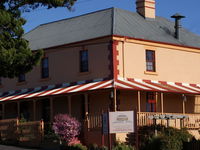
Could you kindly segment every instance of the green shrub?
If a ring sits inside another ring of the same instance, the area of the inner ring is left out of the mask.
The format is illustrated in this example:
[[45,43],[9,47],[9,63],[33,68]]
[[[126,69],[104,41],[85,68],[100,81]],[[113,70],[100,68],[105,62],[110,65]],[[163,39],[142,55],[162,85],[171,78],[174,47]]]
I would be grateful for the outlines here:
[[109,149],[105,146],[98,146],[97,144],[93,144],[91,145],[90,145],[88,149],[91,150],[107,150]]
[[133,150],[135,148],[131,147],[133,146],[127,145],[124,143],[117,143],[112,150]]
[[59,141],[59,139],[58,135],[56,135],[52,128],[52,125],[50,123],[46,123],[44,129],[45,129],[44,132],[44,141],[51,141],[52,142]]
[[[183,146],[183,142],[186,142],[192,138],[192,134],[191,136],[186,129],[177,129],[170,127],[167,128],[163,126],[152,126],[148,127],[142,127],[140,130],[141,150],[182,150]],[[157,131],[157,136],[155,136],[155,128]]]
[[87,147],[82,145],[83,144],[74,144],[76,145],[66,146],[65,146],[63,150],[87,150]]
[[108,150],[108,147],[104,146],[101,146],[99,150]]
[[88,149],[91,150],[98,150],[99,148],[97,144],[93,144],[89,146]]

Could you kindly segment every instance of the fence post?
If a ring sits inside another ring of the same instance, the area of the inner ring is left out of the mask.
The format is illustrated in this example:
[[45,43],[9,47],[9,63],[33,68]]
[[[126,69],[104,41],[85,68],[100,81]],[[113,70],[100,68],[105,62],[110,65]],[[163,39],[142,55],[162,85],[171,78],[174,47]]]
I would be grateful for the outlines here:
[[17,116],[16,125],[16,137],[17,141],[20,141],[20,137],[19,128],[19,118]]
[[83,132],[84,139],[84,143],[87,144],[89,143],[87,143],[88,141],[88,136],[89,128],[89,124],[88,113],[85,117],[84,122],[84,131],[83,129],[84,133]]
[[42,119],[40,122],[40,129],[41,139],[41,143],[43,141],[44,137],[44,121]]

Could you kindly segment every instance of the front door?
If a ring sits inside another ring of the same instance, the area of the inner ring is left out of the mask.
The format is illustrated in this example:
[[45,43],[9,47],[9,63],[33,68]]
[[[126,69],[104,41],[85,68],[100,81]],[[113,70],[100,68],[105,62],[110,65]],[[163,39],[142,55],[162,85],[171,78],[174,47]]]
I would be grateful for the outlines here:
[[42,118],[44,122],[49,122],[50,120],[50,100],[48,99],[44,99],[40,101],[42,101]]
[[147,92],[146,95],[146,111],[149,112],[156,112],[156,96],[155,92]]

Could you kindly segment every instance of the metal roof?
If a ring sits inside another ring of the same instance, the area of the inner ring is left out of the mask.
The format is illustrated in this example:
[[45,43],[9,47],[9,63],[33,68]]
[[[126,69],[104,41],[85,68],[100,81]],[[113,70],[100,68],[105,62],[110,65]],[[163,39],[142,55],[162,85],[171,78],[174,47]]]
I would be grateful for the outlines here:
[[30,46],[32,50],[43,49],[70,43],[82,41],[109,35],[115,35],[124,36],[141,39],[180,45],[200,48],[200,36],[197,35],[183,28],[180,29],[180,39],[176,39],[174,36],[174,22],[166,19],[162,17],[157,17],[154,19],[145,19],[137,13],[132,12],[124,10],[117,8],[111,8],[99,11],[76,17],[71,18],[58,21],[41,25],[30,31],[23,36],[30,42]]

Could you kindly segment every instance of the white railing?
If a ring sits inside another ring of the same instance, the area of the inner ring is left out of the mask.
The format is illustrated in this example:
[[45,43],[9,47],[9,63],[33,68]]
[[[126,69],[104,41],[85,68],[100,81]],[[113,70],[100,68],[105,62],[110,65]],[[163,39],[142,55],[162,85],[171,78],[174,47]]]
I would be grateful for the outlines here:
[[[180,128],[181,126],[190,129],[200,129],[200,114],[183,114],[189,118],[187,118],[183,119],[181,123],[181,119],[177,119],[163,120],[159,120],[161,119],[156,120],[156,124],[160,124],[166,126],[168,125],[175,128]],[[151,119],[149,119],[149,116],[158,115],[184,115],[180,113],[162,113],[164,114],[157,112],[139,112],[141,113],[137,113],[137,120],[138,126],[146,126],[153,125],[155,122]],[[102,127],[102,121],[101,114],[89,114],[87,117],[87,123],[88,129],[97,129]]]

